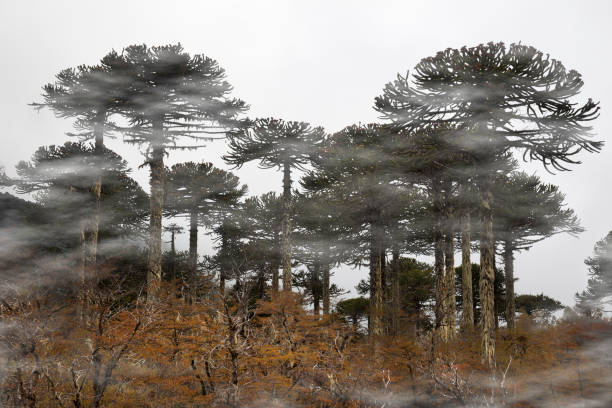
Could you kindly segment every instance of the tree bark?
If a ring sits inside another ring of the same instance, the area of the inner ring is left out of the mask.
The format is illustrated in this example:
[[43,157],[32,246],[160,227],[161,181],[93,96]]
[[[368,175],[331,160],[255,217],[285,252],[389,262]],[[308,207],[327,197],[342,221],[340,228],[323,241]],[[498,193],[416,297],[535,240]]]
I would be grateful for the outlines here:
[[399,266],[400,251],[397,243],[394,241],[392,251],[391,276],[391,293],[392,307],[391,320],[392,334],[396,337],[399,333],[400,300],[400,289],[399,274],[400,264]]
[[161,282],[162,272],[162,217],[165,177],[164,161],[163,132],[163,124],[161,120],[155,120],[152,125],[154,141],[152,144],[152,150],[150,160],[150,183],[151,187],[150,204],[150,217],[148,265],[147,284],[147,299],[151,300],[155,299]]
[[469,213],[462,217],[461,230],[462,264],[462,302],[463,308],[461,325],[463,329],[472,330],[474,326],[474,315],[473,304],[472,281],[471,254],[471,236],[471,224],[470,215]]
[[514,248],[510,239],[504,241],[504,252],[503,256],[504,258],[505,276],[506,294],[505,311],[508,330],[514,330],[515,326],[515,312],[516,314],[515,305],[514,282],[514,257],[513,252]]
[[446,304],[447,292],[445,275],[444,244],[444,238],[442,222],[442,196],[439,179],[432,182],[432,196],[434,208],[434,215],[435,219],[433,232],[434,240],[434,271],[436,280],[435,301],[435,322],[434,327],[435,331],[434,336],[441,341],[448,341],[448,323],[446,317]]
[[271,282],[272,294],[275,295],[277,294],[279,290],[279,286],[278,282],[279,278],[279,269],[278,265],[274,262],[271,262],[269,266],[270,268]]
[[382,261],[381,257],[382,237],[381,227],[372,223],[371,228],[370,255],[370,296],[369,319],[369,336],[374,337],[379,336],[383,334],[383,312]]
[[320,274],[321,266],[319,260],[315,260],[313,268],[313,273],[311,286],[311,290],[313,297],[313,309],[316,316],[320,315],[321,290]]
[[480,274],[479,287],[481,306],[481,311],[480,324],[482,340],[481,346],[482,362],[492,369],[495,367],[495,318],[494,295],[494,281],[495,277],[494,272],[495,258],[494,245],[493,222],[491,181],[489,176],[484,176],[480,181],[479,185],[481,200],[480,204],[481,220],[480,245]]
[[291,291],[292,280],[291,265],[291,199],[291,169],[289,161],[285,161],[283,169],[284,176],[283,179],[283,209],[282,232],[282,258],[283,280],[283,291]]
[[323,314],[328,315],[330,311],[330,263],[326,257],[322,267],[322,273],[323,277],[322,282],[322,292]]
[[94,152],[95,165],[99,173],[90,189],[92,197],[92,207],[90,216],[85,222],[82,233],[82,274],[83,290],[85,291],[85,285],[90,285],[95,284],[96,268],[98,243],[102,179],[101,171],[102,172],[104,145],[104,126],[106,119],[106,110],[101,110],[95,115],[93,131],[95,141]]
[[[456,305],[455,282],[454,257],[454,233],[452,225],[448,225],[444,241],[445,251],[445,276],[446,298],[446,303],[445,307],[446,315],[446,323],[448,327],[448,336],[450,340],[456,336]],[[447,222],[452,222],[448,218]]]
[[197,273],[198,251],[198,214],[197,209],[193,209],[190,213],[189,247],[189,267],[188,276],[184,277],[185,297],[185,301],[190,304],[192,303],[192,298],[195,290],[194,286]]

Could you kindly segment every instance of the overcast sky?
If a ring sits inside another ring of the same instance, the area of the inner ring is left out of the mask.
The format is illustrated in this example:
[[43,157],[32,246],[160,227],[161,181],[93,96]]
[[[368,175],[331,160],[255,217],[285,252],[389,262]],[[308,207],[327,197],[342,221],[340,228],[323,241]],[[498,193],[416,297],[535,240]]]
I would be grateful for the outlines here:
[[[0,148],[0,162],[11,176],[18,160],[28,159],[39,145],[64,143],[71,121],[58,119],[47,111],[37,113],[26,104],[40,99],[41,85],[52,81],[59,70],[81,64],[94,64],[109,51],[138,43],[158,45],[180,42],[189,53],[202,53],[219,61],[235,90],[234,94],[251,105],[249,116],[268,116],[310,122],[334,132],[351,123],[377,121],[372,100],[397,73],[409,70],[420,60],[448,47],[471,46],[490,41],[519,42],[533,46],[581,73],[585,83],[581,99],[591,98],[602,103],[601,117],[594,123],[596,138],[607,141],[612,129],[610,114],[612,99],[609,41],[612,37],[612,2],[608,1],[365,1],[129,1],[1,0],[0,5],[0,113],[3,125]],[[567,203],[577,212],[586,230],[578,239],[567,236],[553,237],[516,257],[517,293],[544,293],[572,305],[574,293],[586,286],[587,272],[583,260],[592,253],[593,244],[612,229],[612,159],[611,146],[606,146],[601,154],[580,156],[585,161],[571,172],[549,175],[536,165],[524,165],[529,172],[536,171],[546,181],[558,184],[567,196]],[[282,174],[269,170],[259,170],[254,163],[236,171],[252,195],[280,189]],[[226,147],[221,141],[195,152],[175,152],[166,160],[169,165],[187,160],[208,161],[227,169],[220,158]],[[143,160],[137,148],[115,140],[107,144],[129,161],[134,176],[148,191],[148,169],[137,169]],[[339,270],[333,281],[350,290],[366,271]],[[203,239],[199,251],[206,252],[211,243]],[[179,243],[186,247],[186,235]]]

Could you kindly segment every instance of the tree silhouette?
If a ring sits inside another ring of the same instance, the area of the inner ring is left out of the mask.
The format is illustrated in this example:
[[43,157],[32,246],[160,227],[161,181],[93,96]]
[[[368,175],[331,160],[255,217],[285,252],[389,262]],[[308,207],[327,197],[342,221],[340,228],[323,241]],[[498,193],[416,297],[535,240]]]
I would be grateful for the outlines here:
[[556,234],[565,232],[574,235],[583,231],[573,210],[565,207],[564,201],[565,197],[559,190],[557,186],[542,183],[538,177],[521,172],[515,172],[507,177],[503,177],[494,184],[493,191],[496,198],[493,209],[494,223],[494,231],[497,241],[501,242],[504,266],[506,293],[506,320],[509,328],[514,329],[515,304],[514,287],[514,252],[528,249],[537,242]]
[[[48,106],[59,118],[71,118],[75,120],[74,126],[78,133],[76,135],[82,140],[94,140],[94,151],[96,160],[91,164],[96,168],[102,169],[104,165],[104,135],[109,116],[116,112],[115,108],[119,105],[124,98],[124,94],[127,87],[127,77],[117,70],[111,71],[103,59],[100,64],[95,66],[81,65],[75,68],[65,69],[56,74],[56,82],[45,84],[42,95],[44,102],[31,104],[38,109]],[[97,174],[89,190],[95,198],[90,207],[90,214],[84,227],[84,266],[90,270],[88,274],[93,275],[96,262],[100,213],[100,204],[102,183],[101,174]]]
[[[133,45],[124,49],[121,54],[112,51],[105,59],[111,71],[119,71],[128,77],[126,96],[120,106],[119,112],[127,118],[130,126],[122,129],[126,142],[146,146],[147,163],[150,167],[151,203],[149,246],[149,272],[147,277],[148,295],[153,296],[161,279],[161,245],[162,217],[165,175],[163,159],[169,150],[200,147],[199,143],[224,135],[229,130],[235,130],[244,124],[235,118],[247,108],[243,101],[229,98],[232,87],[225,79],[225,73],[215,60],[200,54],[191,56],[183,50],[181,44],[155,47],[143,45]],[[183,139],[197,144],[185,145],[179,144]]]
[[268,118],[256,120],[252,126],[240,132],[233,133],[229,140],[229,146],[230,152],[223,157],[226,162],[239,168],[246,162],[258,160],[260,168],[277,168],[283,170],[283,207],[282,242],[283,290],[287,291],[291,290],[291,208],[292,203],[291,188],[291,175],[292,169],[304,169],[319,145],[323,142],[325,134],[321,127],[312,127],[307,123]]
[[365,252],[369,254],[370,282],[369,334],[373,336],[383,335],[383,324],[386,283],[384,267],[388,226],[396,223],[405,206],[402,200],[409,200],[409,195],[406,189],[394,182],[398,180],[398,175],[394,170],[395,163],[389,160],[387,148],[390,135],[386,130],[378,125],[373,124],[361,126],[352,125],[330,136],[315,162],[316,172],[310,173],[303,181],[303,186],[312,191],[329,191],[342,206],[342,217],[337,221],[345,224],[347,238],[344,240],[353,243],[353,253],[344,255],[357,265],[362,265]]
[[598,105],[590,100],[580,106],[570,100],[581,91],[583,84],[581,75],[574,70],[567,71],[562,64],[532,47],[514,44],[507,47],[502,43],[490,43],[469,48],[448,49],[421,61],[415,68],[411,85],[409,76],[398,75],[397,80],[386,85],[382,95],[376,98],[375,108],[383,117],[402,129],[414,130],[429,124],[443,123],[456,127],[454,142],[457,148],[470,154],[479,170],[476,177],[480,194],[481,232],[480,246],[481,254],[481,297],[483,309],[481,325],[482,335],[482,359],[488,366],[493,367],[495,353],[493,299],[493,266],[495,262],[492,209],[492,165],[504,153],[512,149],[523,151],[523,158],[542,162],[546,168],[551,167],[557,170],[568,170],[568,165],[579,162],[574,158],[579,151],[598,152],[603,143],[590,140],[590,128],[587,123],[598,116]]
[[187,286],[187,296],[190,300],[192,290],[197,274],[198,250],[197,252],[198,230],[198,224],[213,224],[212,217],[222,210],[224,206],[235,205],[246,192],[246,186],[241,186],[238,177],[229,172],[216,168],[210,163],[201,163],[187,162],[173,165],[166,175],[166,204],[167,211],[174,215],[179,214],[186,214],[189,218],[189,261],[190,267],[189,276],[184,277],[184,281]]
[[588,270],[589,279],[585,290],[576,294],[577,309],[583,314],[589,316],[596,316],[604,312],[610,312],[609,306],[612,304],[612,230],[601,240],[595,244],[593,255],[585,260]]

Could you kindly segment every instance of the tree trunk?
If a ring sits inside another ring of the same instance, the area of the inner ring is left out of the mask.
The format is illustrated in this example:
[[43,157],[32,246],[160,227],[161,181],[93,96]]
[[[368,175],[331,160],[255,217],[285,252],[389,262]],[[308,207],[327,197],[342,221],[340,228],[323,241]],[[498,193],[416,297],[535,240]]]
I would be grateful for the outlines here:
[[495,367],[495,318],[494,295],[494,281],[495,277],[494,270],[495,260],[493,226],[493,222],[491,182],[489,176],[484,176],[479,185],[481,200],[480,206],[481,218],[480,245],[480,274],[479,287],[481,306],[480,329],[481,327],[482,343],[481,350],[483,363],[492,369]]
[[323,314],[328,315],[330,311],[330,264],[329,260],[325,257],[325,261],[322,267],[322,273],[323,277],[322,282],[322,292]]
[[[454,233],[452,225],[448,225],[445,238],[445,276],[446,298],[446,320],[448,327],[448,335],[450,340],[456,336],[456,305],[455,282],[454,255]],[[451,219],[447,219],[447,223],[451,223]]]
[[399,262],[400,254],[398,244],[394,241],[392,251],[391,276],[391,293],[392,307],[391,320],[392,334],[396,337],[399,333],[400,298],[399,270],[400,268]]
[[508,330],[513,330],[515,326],[515,312],[516,314],[515,305],[514,280],[514,261],[512,240],[507,239],[504,243],[504,251],[503,258],[504,256],[505,276],[506,294],[505,311]]
[[[219,275],[219,291],[222,297],[225,293],[226,280],[228,273],[228,267],[227,269],[228,261],[228,248],[227,235],[225,227],[221,230],[221,255],[222,253],[221,259]],[[225,226],[225,220],[224,223]]]
[[271,282],[272,290],[272,294],[275,295],[278,293],[279,289],[279,267],[275,262],[271,262],[270,265]]
[[188,275],[184,278],[185,296],[185,301],[191,305],[195,289],[195,281],[197,274],[198,250],[198,214],[197,209],[193,209],[190,213],[189,247],[189,264]]
[[471,247],[470,249],[471,241],[470,232],[471,225],[470,214],[468,213],[462,218],[461,231],[462,263],[462,302],[463,308],[461,325],[463,329],[469,330],[473,329],[474,325],[473,295],[472,288]]
[[311,290],[313,297],[313,305],[314,315],[318,316],[320,313],[321,290],[320,273],[321,266],[319,260],[315,260],[313,269],[313,273],[311,285]]
[[94,123],[93,133],[95,140],[94,151],[95,165],[99,173],[90,189],[92,197],[92,206],[91,213],[86,221],[82,231],[82,265],[83,301],[85,298],[86,285],[95,285],[99,225],[102,182],[101,172],[102,172],[104,144],[104,126],[106,119],[106,110],[100,110],[97,114]]
[[434,180],[432,184],[432,197],[433,201],[435,222],[433,234],[434,236],[434,271],[436,280],[435,301],[435,308],[434,312],[435,316],[435,331],[434,336],[441,341],[448,341],[448,327],[446,307],[447,292],[445,275],[444,244],[444,238],[442,222],[442,199],[439,180]]
[[284,175],[283,180],[283,210],[282,233],[282,258],[283,280],[283,291],[291,291],[292,280],[291,265],[291,198],[291,171],[290,162],[285,161],[283,171]]
[[374,337],[379,336],[383,334],[383,304],[382,265],[381,253],[382,243],[382,228],[372,223],[371,228],[370,255],[370,296],[369,319],[369,336]]
[[165,177],[164,161],[163,132],[163,123],[157,119],[152,125],[154,136],[157,140],[152,145],[152,150],[150,160],[150,183],[151,187],[150,204],[150,217],[148,265],[147,284],[147,299],[152,300],[156,297],[161,282],[162,272],[162,217]]

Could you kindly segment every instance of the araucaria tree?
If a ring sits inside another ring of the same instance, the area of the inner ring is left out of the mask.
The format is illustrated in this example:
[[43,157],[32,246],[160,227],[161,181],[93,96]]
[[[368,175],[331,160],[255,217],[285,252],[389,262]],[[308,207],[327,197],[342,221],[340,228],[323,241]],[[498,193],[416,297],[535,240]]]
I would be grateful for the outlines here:
[[532,47],[516,44],[507,47],[502,43],[490,43],[468,48],[448,49],[421,61],[415,68],[412,77],[399,75],[395,81],[386,85],[383,94],[375,100],[375,109],[397,127],[409,130],[415,130],[425,125],[443,122],[456,128],[455,147],[472,155],[478,172],[475,178],[479,189],[481,228],[480,234],[481,272],[480,277],[482,348],[482,361],[490,367],[495,365],[493,286],[494,277],[493,268],[495,260],[492,205],[494,172],[489,169],[502,154],[515,149],[521,151],[525,159],[540,161],[544,166],[559,170],[568,170],[568,164],[578,163],[574,155],[581,151],[596,152],[600,150],[602,143],[590,139],[591,128],[587,123],[598,116],[598,105],[591,100],[579,105],[571,99],[579,93],[583,85],[581,75],[574,70],[567,71],[563,64]]
[[292,201],[291,194],[291,177],[292,169],[303,169],[309,162],[312,155],[323,141],[325,136],[323,128],[319,127],[313,127],[306,122],[286,121],[270,118],[256,120],[253,125],[239,132],[232,133],[229,138],[229,153],[223,157],[227,163],[239,167],[247,162],[259,159],[259,167],[268,169],[272,168],[283,169],[283,215],[281,244],[282,248],[283,290],[291,291],[291,212]]
[[92,163],[92,169],[97,169],[99,173],[94,175],[92,184],[89,189],[94,199],[84,207],[89,208],[89,216],[83,219],[83,264],[89,275],[93,275],[96,262],[100,216],[100,204],[102,184],[102,174],[105,163],[104,136],[108,118],[115,112],[114,108],[118,106],[123,99],[123,95],[127,87],[126,78],[119,70],[111,71],[106,63],[108,57],[101,61],[100,65],[92,66],[81,65],[76,68],[65,69],[56,74],[56,82],[47,84],[43,87],[43,103],[36,103],[32,105],[38,109],[45,107],[50,108],[57,117],[75,119],[74,127],[77,131],[76,135],[82,140],[94,140],[94,150],[95,156],[91,157]]
[[514,279],[514,252],[522,250],[527,250],[536,243],[553,235],[565,232],[574,235],[583,231],[573,210],[565,207],[564,196],[555,185],[542,183],[538,177],[521,172],[514,172],[507,176],[503,176],[496,180],[493,189],[496,198],[493,208],[495,240],[500,243],[502,256],[504,261],[504,269],[506,293],[505,300],[505,315],[508,329],[513,329],[516,309],[515,304]]
[[588,316],[596,316],[611,310],[612,300],[612,230],[601,240],[596,243],[593,256],[586,259],[584,263],[588,266],[589,272],[589,278],[586,290],[576,294],[577,307],[580,312]]
[[[181,44],[156,47],[148,47],[144,45],[135,45],[125,48],[121,54],[111,53],[108,57],[110,71],[119,71],[128,77],[127,91],[121,103],[120,113],[126,117],[130,126],[123,129],[126,142],[146,146],[147,163],[150,167],[151,198],[147,286],[148,296],[154,296],[162,276],[161,268],[162,252],[162,217],[165,177],[164,158],[169,150],[200,147],[200,143],[223,135],[228,131],[234,131],[244,124],[236,117],[248,108],[243,101],[230,98],[231,86],[225,79],[225,73],[215,60],[200,54],[192,56],[185,52]],[[187,141],[188,145],[181,145],[181,141]]]
[[239,178],[229,172],[216,168],[210,163],[201,163],[187,162],[174,165],[167,174],[166,185],[167,210],[171,215],[184,214],[189,217],[189,276],[183,277],[183,282],[186,286],[186,296],[189,301],[194,293],[194,286],[196,281],[198,256],[197,247],[199,224],[213,224],[212,217],[226,206],[235,205],[246,192],[246,186],[240,186]]

